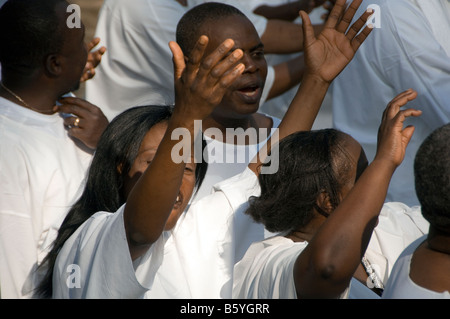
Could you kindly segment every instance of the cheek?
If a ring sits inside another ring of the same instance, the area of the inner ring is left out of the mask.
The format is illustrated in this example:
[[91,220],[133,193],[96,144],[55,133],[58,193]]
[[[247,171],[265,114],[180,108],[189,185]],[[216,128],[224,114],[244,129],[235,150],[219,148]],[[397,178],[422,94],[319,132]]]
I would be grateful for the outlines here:
[[[185,175],[183,178],[182,184],[180,188],[180,191],[183,195],[183,206],[188,204],[192,195],[194,191],[195,185],[195,174],[193,173],[189,173],[189,175]],[[183,209],[185,208],[184,206]]]

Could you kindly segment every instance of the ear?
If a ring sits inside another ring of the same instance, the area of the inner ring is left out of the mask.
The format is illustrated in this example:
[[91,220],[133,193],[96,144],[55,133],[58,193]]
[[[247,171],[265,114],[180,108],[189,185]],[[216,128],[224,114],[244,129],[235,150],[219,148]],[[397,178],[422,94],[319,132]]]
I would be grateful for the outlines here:
[[46,57],[45,62],[45,69],[47,73],[51,76],[56,77],[62,74],[62,60],[60,55],[56,54],[51,54]]
[[318,213],[323,215],[323,213],[326,213],[328,215],[329,215],[333,212],[334,208],[332,204],[331,203],[329,194],[324,189],[319,195],[316,200],[316,205],[318,208]]

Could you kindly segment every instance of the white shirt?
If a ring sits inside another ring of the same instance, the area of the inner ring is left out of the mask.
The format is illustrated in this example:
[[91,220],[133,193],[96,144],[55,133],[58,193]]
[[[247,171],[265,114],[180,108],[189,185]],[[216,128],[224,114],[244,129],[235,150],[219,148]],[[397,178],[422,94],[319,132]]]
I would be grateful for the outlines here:
[[415,241],[408,247],[405,250],[401,255],[395,265],[383,295],[383,299],[450,299],[450,292],[446,291],[441,293],[429,290],[416,284],[409,276],[410,270],[411,260],[414,252],[420,244],[421,244],[426,240],[426,236],[423,236]]
[[[248,131],[247,136],[250,136],[250,140],[254,142],[250,145],[239,145],[218,141],[217,136],[213,138],[208,137],[208,130],[205,130],[205,138],[207,145],[206,149],[208,166],[207,172],[201,186],[198,191],[194,200],[196,201],[212,193],[214,185],[236,175],[245,170],[248,165],[254,158],[261,148],[266,144],[268,136],[263,133],[258,137],[262,140],[259,144],[256,136],[256,131]],[[280,119],[266,115],[266,116],[271,117],[273,122],[271,132],[268,134],[272,135],[282,121]],[[232,141],[232,134],[229,136],[220,136],[220,139],[226,141],[227,137]],[[243,134],[239,134],[240,137],[244,138]],[[234,129],[229,132],[233,133]]]
[[[101,63],[96,69],[96,76],[86,83],[86,99],[101,108],[106,117],[110,120],[126,109],[138,105],[165,104],[174,105],[173,65],[171,52],[167,43],[176,40],[176,31],[177,23],[189,8],[183,6],[174,0],[135,0],[131,2],[119,0],[105,0],[99,13],[96,31],[96,36],[100,37],[101,41],[100,45],[106,46],[108,51],[103,57]],[[274,68],[269,67],[265,88],[263,92],[262,101],[266,99],[274,80]],[[257,26],[257,31],[265,30],[265,24]]]
[[49,246],[56,236],[58,228],[73,202],[77,199],[79,189],[91,160],[91,155],[78,147],[68,135],[64,127],[63,120],[59,114],[45,115],[32,111],[0,97],[0,182],[0,281],[2,298],[19,298],[26,297],[35,283],[35,278],[30,273],[35,266],[42,261],[48,251]]
[[[236,264],[234,272],[233,298],[297,298],[293,278],[293,265],[297,257],[306,247],[306,243],[295,243],[291,240],[281,236],[277,236],[258,243],[252,244],[242,260]],[[386,203],[383,207],[379,216],[379,221],[373,233],[367,249],[365,255],[385,285],[391,270],[400,253],[412,242],[423,235],[428,228],[428,222],[421,216],[420,211],[417,207],[412,209],[401,203]],[[378,298],[369,289],[353,279],[348,289],[341,297],[356,299]]]
[[[378,129],[382,114],[388,103],[398,94],[405,90],[412,88],[418,91],[418,97],[406,106],[423,110],[421,117],[408,119],[405,125],[415,125],[415,132],[406,150],[405,159],[395,172],[391,181],[386,201],[399,201],[411,206],[418,205],[414,185],[413,162],[418,148],[425,138],[435,129],[450,122],[450,110],[448,102],[450,98],[450,57],[435,35],[429,19],[424,14],[414,0],[365,0],[354,17],[359,17],[369,4],[379,5],[380,27],[374,30],[359,49],[352,61],[334,81],[332,85],[333,126],[351,135],[363,146],[369,161],[373,160],[376,150]],[[446,0],[429,0],[428,3],[442,4],[442,10],[436,10],[435,19],[448,22],[440,25],[443,31],[450,35],[450,2]]]
[[[250,169],[246,169],[243,173],[223,182],[215,193],[191,205],[187,212],[182,216],[172,231],[163,233],[161,237],[144,256],[132,262],[127,243],[123,220],[123,206],[114,214],[99,212],[83,224],[67,241],[59,254],[53,279],[54,298],[231,298],[231,288],[233,267],[235,263],[253,242],[264,239],[264,228],[259,224],[254,223],[249,216],[244,214],[249,196],[259,196],[259,184],[256,176]],[[71,271],[70,265],[76,265],[79,273]]]
[[[251,245],[243,259],[236,264],[234,272],[233,293],[232,297],[236,299],[297,299],[296,288],[294,282],[294,265],[298,257],[307,246],[307,242],[293,242],[292,240],[282,236],[275,236]],[[348,294],[348,288],[341,294],[341,298],[346,298]]]
[[[373,269],[384,286],[386,285],[394,265],[397,259],[406,247],[419,238],[428,233],[429,224],[423,217],[419,206],[411,207],[399,202],[390,202],[384,204],[378,218],[378,223],[373,232],[369,243],[365,253],[365,256],[368,262]],[[349,299],[366,299],[363,289],[359,289],[356,285],[352,285],[350,291]],[[373,285],[369,281],[368,286]]]

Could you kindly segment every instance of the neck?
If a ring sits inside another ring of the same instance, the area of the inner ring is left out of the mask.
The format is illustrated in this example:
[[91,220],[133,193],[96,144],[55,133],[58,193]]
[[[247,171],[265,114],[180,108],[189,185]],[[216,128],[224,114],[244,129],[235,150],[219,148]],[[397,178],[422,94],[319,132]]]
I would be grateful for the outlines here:
[[289,238],[295,242],[300,242],[305,241],[310,242],[317,232],[318,230],[326,220],[327,218],[315,212],[313,217],[311,221],[307,224],[289,233],[286,237]]
[[[233,130],[236,136],[238,132],[237,129],[241,129],[246,130],[250,128],[254,128],[256,133],[255,139],[259,139],[259,127],[254,115],[255,114],[251,114],[241,118],[228,118],[215,115],[211,115],[203,121],[202,126],[203,131],[210,129],[215,129],[220,131],[222,137],[222,142],[238,144],[238,140],[231,141],[227,139],[227,130]],[[245,145],[258,143],[254,141],[244,132],[241,133],[245,135]],[[220,140],[220,136],[214,136],[215,139]],[[207,131],[205,135],[209,135]]]
[[4,98],[25,108],[27,108],[39,113],[46,114],[52,114],[54,113],[53,109],[58,98],[56,94],[43,94],[41,93],[47,91],[37,85],[32,85],[31,83],[23,84],[3,78],[1,83],[0,90],[0,96],[4,97]]
[[430,226],[429,232],[427,238],[427,245],[429,249],[434,251],[437,252],[445,254],[450,255],[450,233],[439,230],[432,226]]

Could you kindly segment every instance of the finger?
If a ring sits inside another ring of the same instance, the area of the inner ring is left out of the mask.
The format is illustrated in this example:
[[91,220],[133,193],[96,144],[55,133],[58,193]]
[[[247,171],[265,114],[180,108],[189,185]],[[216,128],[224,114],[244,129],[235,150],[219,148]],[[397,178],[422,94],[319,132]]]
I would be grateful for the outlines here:
[[97,107],[94,105],[84,100],[79,98],[69,97],[65,97],[57,101],[62,104],[58,106],[59,111],[65,113],[73,114],[81,118],[87,118],[91,114],[97,112]]
[[[208,78],[207,85],[214,86],[224,74],[231,70],[235,67],[239,60],[241,60],[244,54],[242,50],[240,49],[236,49],[227,57],[221,61],[215,66],[213,68],[209,74]],[[201,77],[201,75],[199,72],[199,77]]]
[[178,80],[182,75],[186,67],[184,55],[181,49],[177,43],[173,41],[169,41],[169,47],[172,53],[172,59],[174,67],[174,76],[175,80]]
[[302,20],[302,24],[304,43],[304,47],[307,47],[312,44],[315,40],[315,35],[313,27],[310,19],[308,15],[305,11],[300,11],[300,16]]
[[403,129],[402,133],[404,140],[405,145],[408,145],[410,141],[411,140],[415,130],[415,127],[411,125],[410,125]]
[[[209,55],[201,62],[199,68],[198,72],[197,81],[204,81],[209,75],[213,68],[229,54],[234,45],[234,41],[231,39],[227,39],[222,43]],[[234,64],[238,60],[232,52],[225,61],[235,60]],[[242,50],[235,50],[234,53],[239,56],[239,60],[242,56]]]
[[349,40],[352,40],[360,31],[365,25],[368,19],[372,14],[370,11],[365,11],[356,22],[352,24],[347,33],[346,36]]
[[199,67],[203,59],[207,46],[209,42],[209,38],[203,34],[197,42],[189,57],[187,62],[185,76],[186,74],[186,82],[189,84],[193,82],[199,70]]
[[87,45],[87,47],[88,53],[90,51],[96,46],[100,43],[100,38],[98,37],[93,38]]
[[405,144],[408,144],[414,132],[414,126],[410,125],[403,129],[402,128],[406,118],[411,117],[417,117],[421,115],[422,111],[410,108],[410,109],[405,110],[398,113],[394,119],[395,123],[399,128],[401,130],[402,134]]
[[400,112],[400,108],[404,106],[409,102],[413,100],[417,97],[417,92],[411,89],[406,91],[405,91],[395,97],[389,104],[387,108],[387,114],[386,114],[388,118],[394,118]]
[[83,120],[79,117],[75,116],[72,116],[64,118],[64,125],[68,127],[69,129],[82,128],[83,124]]
[[345,33],[347,29],[352,21],[358,9],[361,4],[362,0],[354,0],[345,12],[336,29],[338,32]]
[[373,30],[373,27],[366,26],[368,27],[364,28],[362,32],[352,40],[351,41],[351,46],[355,53],[367,38]]
[[106,47],[102,47],[99,49],[92,53],[92,58],[91,63],[94,68],[98,66],[100,64],[102,57],[105,53],[106,51]]
[[345,6],[346,0],[337,0],[336,3],[330,13],[329,17],[326,22],[324,28],[330,28],[334,29],[338,23],[340,19],[345,8]]
[[221,77],[219,81],[214,88],[213,93],[211,95],[213,99],[211,102],[212,104],[216,105],[220,103],[227,89],[235,80],[241,76],[245,69],[245,65],[243,63],[239,63],[231,72],[229,72],[222,77]]

